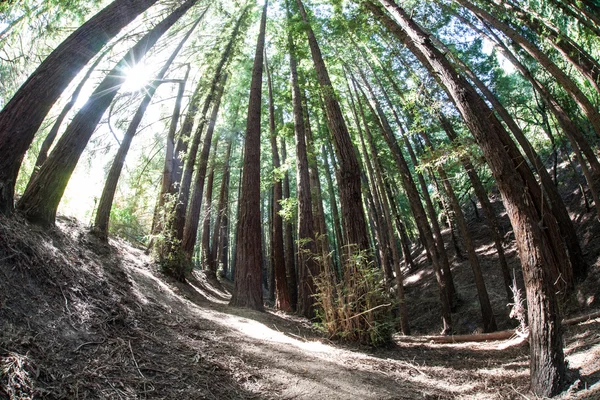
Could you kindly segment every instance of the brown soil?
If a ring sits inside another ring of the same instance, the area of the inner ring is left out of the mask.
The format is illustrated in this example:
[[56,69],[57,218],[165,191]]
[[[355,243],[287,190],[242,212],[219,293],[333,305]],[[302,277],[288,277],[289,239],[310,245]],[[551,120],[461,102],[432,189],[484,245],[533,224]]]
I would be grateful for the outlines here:
[[[122,241],[111,240],[109,245],[103,244],[73,220],[61,218],[56,229],[46,232],[21,220],[0,218],[0,398],[77,399],[272,399],[534,399],[528,392],[528,345],[519,339],[482,343],[434,344],[423,338],[409,341],[397,336],[393,344],[381,350],[330,342],[304,319],[272,311],[263,313],[228,307],[230,283],[208,280],[200,271],[185,285],[163,276],[145,253]],[[580,379],[561,398],[600,399],[600,317],[565,329],[565,347],[573,381]],[[441,326],[434,278],[423,261],[420,271],[408,277],[407,294],[411,325],[416,335],[438,333]],[[577,293],[565,301],[565,315],[574,316],[597,310],[600,243],[599,226],[588,213],[577,217],[591,270],[589,279],[578,286]],[[516,326],[509,318],[506,298],[484,223],[472,222],[486,278],[500,330]],[[473,333],[479,327],[479,313],[468,263],[453,261],[453,272],[462,302],[454,316],[455,333]],[[506,245],[512,264],[517,262],[509,234]]]

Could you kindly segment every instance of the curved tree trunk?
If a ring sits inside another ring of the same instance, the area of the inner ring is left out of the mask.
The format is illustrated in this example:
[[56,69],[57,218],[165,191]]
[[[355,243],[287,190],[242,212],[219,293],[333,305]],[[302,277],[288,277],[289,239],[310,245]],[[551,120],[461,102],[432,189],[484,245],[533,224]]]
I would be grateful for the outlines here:
[[61,126],[68,114],[76,103],[83,88],[88,81],[90,77],[104,58],[112,49],[117,42],[101,53],[88,70],[74,91],[68,103],[64,106],[53,125],[50,131],[44,140],[42,144],[35,164],[35,168],[30,178],[30,182],[33,180],[42,165],[48,157],[48,153],[57,136]]
[[454,0],[459,4],[473,12],[477,16],[486,21],[516,43],[543,66],[569,94],[579,106],[590,122],[597,136],[600,136],[600,113],[573,80],[562,70],[545,54],[531,42],[506,24],[502,22],[489,13],[466,0]]
[[76,115],[33,181],[20,199],[18,206],[28,219],[33,222],[48,226],[54,224],[58,206],[77,163],[102,116],[109,106],[126,79],[122,72],[126,66],[130,67],[141,60],[167,30],[174,25],[198,0],[188,0],[159,23],[132,47],[98,86],[87,102]]
[[145,88],[145,94],[136,112],[133,117],[121,142],[110,169],[98,205],[94,225],[92,230],[100,239],[107,240],[108,236],[108,230],[111,210],[118,183],[126,157],[133,139],[144,116],[147,108],[150,104],[154,95],[161,84],[172,64],[191,35],[203,18],[208,9],[206,9],[187,33],[182,39],[162,68],[157,75],[154,82],[153,82]]
[[235,271],[234,287],[230,305],[240,307],[246,307],[258,310],[264,310],[262,285],[261,284],[262,253],[260,203],[260,142],[261,120],[261,103],[263,68],[264,60],[263,60],[268,2],[265,1],[261,21],[252,74],[245,143],[245,153],[243,165],[239,218],[237,230],[238,232],[236,244],[237,251]]
[[576,43],[545,22],[540,20],[534,13],[524,10],[514,4],[509,3],[503,0],[494,0],[493,2],[499,7],[503,7],[510,16],[516,18],[531,29],[535,33],[566,58],[589,82],[594,87],[597,92],[600,92],[600,64],[595,60]]
[[48,112],[70,83],[93,57],[123,28],[154,4],[158,0],[116,0],[90,19],[66,39],[43,61],[0,112],[0,175],[0,213],[7,214],[12,212],[14,205],[14,189],[19,169],[23,158]]
[[432,43],[428,35],[419,28],[404,10],[390,0],[379,0],[395,19],[388,18],[380,8],[370,1],[365,4],[413,53],[439,80],[448,94],[454,101],[465,122],[475,137],[486,158],[498,185],[513,227],[525,278],[528,304],[528,314],[531,333],[530,352],[530,364],[532,391],[539,396],[553,396],[560,391],[564,382],[566,370],[557,301],[549,272],[550,269],[559,269],[556,259],[545,233],[539,225],[539,216],[532,199],[521,176],[517,171],[511,156],[506,151],[500,138],[503,134],[504,128],[486,104],[468,82],[456,72],[449,62]]
[[[506,294],[509,301],[514,297],[511,289],[512,283],[512,278],[507,263],[503,247],[499,223],[496,214],[493,209],[485,189],[474,167],[469,159],[465,157],[461,157],[461,162],[470,180],[477,198],[480,203],[490,229],[496,250],[498,255],[498,259],[502,273]],[[450,141],[457,141],[457,136],[453,127],[446,117],[440,114],[440,122]]]
[[[197,169],[194,181],[191,197],[185,218],[185,222],[181,247],[186,262],[191,263],[194,248],[196,244],[197,235],[200,219],[207,169],[216,121],[219,111],[223,94],[227,79],[227,74],[223,74],[220,85],[215,96],[215,100],[208,124],[207,130],[205,134],[199,159],[197,161]],[[186,171],[189,165],[193,166],[195,159],[189,159],[186,164]],[[205,210],[209,210],[211,203],[205,202]],[[177,213],[176,211],[175,222],[177,225]],[[207,192],[212,190],[212,186]],[[212,270],[210,272],[217,272]]]

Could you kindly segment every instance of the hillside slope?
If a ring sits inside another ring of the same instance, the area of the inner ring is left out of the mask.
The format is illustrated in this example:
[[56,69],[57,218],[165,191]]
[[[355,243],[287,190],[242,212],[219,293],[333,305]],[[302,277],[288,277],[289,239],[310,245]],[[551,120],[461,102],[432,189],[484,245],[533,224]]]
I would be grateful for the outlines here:
[[[414,343],[400,340],[388,348],[376,350],[339,345],[323,338],[303,319],[270,311],[263,313],[227,307],[229,293],[221,283],[207,281],[202,273],[196,273],[189,284],[179,284],[160,274],[145,254],[124,242],[111,240],[109,245],[99,242],[75,221],[61,218],[56,229],[46,232],[19,220],[0,218],[0,398],[89,399],[94,398],[127,399],[266,399],[270,398],[303,399],[452,399],[526,398],[528,381],[527,346],[513,341],[440,345],[424,341]],[[599,385],[592,386],[600,377],[600,318],[568,328],[566,345],[570,367],[581,373],[581,382],[564,398],[592,398],[600,395]],[[436,317],[426,326],[422,330],[435,330],[438,322]],[[421,277],[413,276],[416,286]]]

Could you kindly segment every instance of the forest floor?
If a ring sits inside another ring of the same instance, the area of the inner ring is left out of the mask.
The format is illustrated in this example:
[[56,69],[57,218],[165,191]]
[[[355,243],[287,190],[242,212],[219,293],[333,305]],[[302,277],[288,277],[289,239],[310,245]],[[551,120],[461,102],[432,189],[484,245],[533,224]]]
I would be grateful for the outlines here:
[[[528,391],[528,346],[521,340],[438,344],[426,339],[409,340],[397,335],[393,343],[381,350],[329,341],[304,319],[270,310],[263,313],[228,307],[230,283],[208,279],[199,271],[184,285],[162,275],[144,252],[119,239],[103,245],[76,221],[60,217],[56,228],[46,231],[18,219],[0,217],[0,398],[21,399],[135,399],[505,399],[534,399]],[[560,399],[600,399],[600,317],[565,328],[565,350],[572,380],[579,379]],[[590,267],[590,276],[563,305],[564,315],[572,317],[600,309],[600,228],[589,213],[575,216]],[[407,299],[414,335],[437,334],[441,328],[435,283],[423,259],[417,272],[407,276]],[[508,317],[507,300],[484,223],[473,221],[471,225],[480,241],[478,249],[500,330],[516,326]],[[473,333],[479,324],[476,296],[468,264],[453,259],[453,272],[462,302],[454,316],[455,333]],[[517,262],[513,242],[507,233],[506,247],[511,264]]]

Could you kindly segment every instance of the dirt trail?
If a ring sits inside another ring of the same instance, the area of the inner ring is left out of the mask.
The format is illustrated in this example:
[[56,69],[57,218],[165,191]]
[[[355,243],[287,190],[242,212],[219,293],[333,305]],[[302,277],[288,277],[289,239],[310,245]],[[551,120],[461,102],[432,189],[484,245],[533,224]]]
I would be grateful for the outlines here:
[[[377,350],[340,345],[326,340],[303,319],[270,311],[263,313],[227,307],[229,293],[220,282],[208,282],[202,273],[196,273],[187,285],[168,279],[158,272],[144,253],[119,240],[103,245],[72,220],[63,219],[56,230],[46,233],[23,222],[0,219],[0,398],[88,399],[95,398],[126,399],[270,399],[527,399],[528,373],[527,347],[507,341],[442,345],[403,342],[400,338],[388,348]],[[571,328],[567,333],[567,352],[570,365],[584,376],[581,387],[590,386],[600,378],[600,318]],[[592,388],[568,395],[563,398],[600,398],[600,383]],[[429,330],[436,330],[437,321],[429,321]]]

